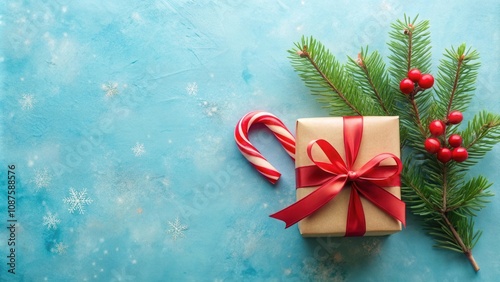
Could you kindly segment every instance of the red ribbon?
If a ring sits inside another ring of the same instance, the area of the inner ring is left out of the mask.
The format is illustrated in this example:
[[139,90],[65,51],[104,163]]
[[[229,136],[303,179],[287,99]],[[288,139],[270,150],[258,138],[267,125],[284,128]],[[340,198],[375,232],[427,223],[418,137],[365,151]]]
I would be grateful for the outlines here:
[[[399,186],[399,176],[402,169],[402,163],[398,157],[390,153],[381,153],[373,158],[356,171],[352,169],[357,157],[361,142],[363,130],[363,117],[357,116],[355,117],[344,117],[343,121],[345,156],[345,162],[337,151],[328,141],[321,139],[311,141],[307,147],[307,153],[314,165],[296,168],[297,188],[320,186],[310,194],[293,204],[280,211],[271,215],[271,217],[284,221],[287,228],[313,213],[330,201],[349,183],[351,184],[351,191],[348,210],[345,236],[363,236],[366,231],[366,223],[360,195],[364,197],[391,216],[397,219],[405,225],[405,203],[380,186]],[[328,158],[328,162],[318,161],[312,156],[312,149],[316,144]],[[397,165],[385,166],[380,166],[380,163],[387,159],[393,159]]]

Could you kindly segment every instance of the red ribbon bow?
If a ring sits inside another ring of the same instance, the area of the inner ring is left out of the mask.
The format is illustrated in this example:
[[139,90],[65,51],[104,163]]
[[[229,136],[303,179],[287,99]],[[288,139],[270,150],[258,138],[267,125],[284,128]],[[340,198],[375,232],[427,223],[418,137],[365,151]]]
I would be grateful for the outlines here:
[[[296,168],[297,188],[316,186],[320,186],[310,194],[295,203],[276,213],[271,215],[271,217],[284,221],[287,228],[313,213],[331,200],[349,183],[351,184],[351,191],[348,210],[345,236],[363,236],[366,231],[366,223],[360,194],[384,211],[401,222],[405,225],[405,203],[380,186],[398,186],[400,173],[402,169],[402,163],[398,157],[390,153],[381,153],[373,158],[356,171],[352,169],[357,157],[361,142],[363,130],[363,117],[344,117],[343,121],[345,154],[346,158],[345,162],[334,147],[324,139],[313,140],[308,144],[307,153],[315,165]],[[318,145],[328,159],[328,162],[317,161],[312,154],[313,145]],[[387,159],[393,159],[397,165],[385,166],[380,166],[380,163]]]

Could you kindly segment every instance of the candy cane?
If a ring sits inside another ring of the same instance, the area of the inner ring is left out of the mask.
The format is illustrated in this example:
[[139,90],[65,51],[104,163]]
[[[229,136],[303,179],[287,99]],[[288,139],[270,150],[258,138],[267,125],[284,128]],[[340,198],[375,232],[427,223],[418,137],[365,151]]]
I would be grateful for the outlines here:
[[250,142],[248,137],[248,133],[251,126],[256,123],[261,123],[269,128],[279,141],[282,146],[293,160],[295,157],[295,138],[282,122],[274,115],[270,113],[261,111],[255,111],[247,114],[240,119],[235,129],[235,138],[238,148],[246,159],[265,177],[273,184],[275,184],[282,174],[268,162],[262,155]]

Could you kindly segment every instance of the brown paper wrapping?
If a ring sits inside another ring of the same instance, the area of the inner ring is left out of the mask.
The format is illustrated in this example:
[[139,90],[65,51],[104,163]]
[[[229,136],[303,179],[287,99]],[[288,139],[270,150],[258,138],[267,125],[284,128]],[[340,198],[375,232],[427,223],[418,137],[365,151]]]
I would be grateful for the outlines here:
[[[399,117],[389,116],[378,116],[374,117],[364,117],[362,139],[359,152],[353,168],[358,169],[372,158],[381,153],[392,153],[400,158]],[[296,167],[314,165],[307,155],[306,149],[311,140],[324,139],[331,143],[345,161],[345,154],[343,136],[343,117],[329,117],[327,118],[306,118],[297,120],[296,137]],[[305,237],[334,236],[345,236],[350,189],[348,185],[332,200],[308,217],[300,221],[298,225],[301,234]],[[375,236],[386,235],[400,231],[402,227],[400,222],[384,212],[361,196],[366,222],[366,231],[365,236]],[[298,201],[319,187],[307,187],[296,190]],[[384,188],[397,197],[401,197],[400,186]],[[394,164],[389,161],[386,165]]]

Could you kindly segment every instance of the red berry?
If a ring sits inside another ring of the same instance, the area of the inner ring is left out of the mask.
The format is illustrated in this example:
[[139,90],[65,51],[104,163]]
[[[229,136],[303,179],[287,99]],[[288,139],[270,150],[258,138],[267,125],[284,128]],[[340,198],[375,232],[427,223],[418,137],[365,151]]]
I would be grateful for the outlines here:
[[437,137],[443,135],[445,131],[445,124],[440,120],[433,120],[429,125],[429,129],[432,135]]
[[463,119],[463,115],[460,111],[454,110],[455,111],[451,111],[448,115],[448,122],[452,124],[459,124]]
[[427,138],[425,141],[424,146],[427,152],[433,154],[438,152],[441,146],[441,144],[439,140],[437,138],[431,137],[432,138]]
[[413,92],[414,88],[414,82],[408,78],[404,78],[400,83],[400,88],[401,92],[405,94],[409,94]]
[[453,148],[452,154],[452,158],[457,162],[461,162],[465,161],[468,157],[468,152],[465,148],[461,147],[459,147],[454,149]]
[[451,160],[452,156],[452,153],[450,149],[446,148],[441,148],[437,153],[437,158],[440,162],[445,163]]
[[418,82],[418,84],[421,88],[426,89],[430,88],[433,86],[434,82],[434,78],[432,75],[428,74],[423,74],[420,78]]
[[460,135],[456,134],[452,134],[448,139],[448,142],[450,146],[455,148],[459,147],[462,143],[462,137]]
[[422,75],[419,69],[415,68],[412,68],[408,73],[408,78],[411,80],[416,83],[419,82],[420,79]]

